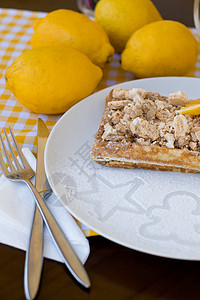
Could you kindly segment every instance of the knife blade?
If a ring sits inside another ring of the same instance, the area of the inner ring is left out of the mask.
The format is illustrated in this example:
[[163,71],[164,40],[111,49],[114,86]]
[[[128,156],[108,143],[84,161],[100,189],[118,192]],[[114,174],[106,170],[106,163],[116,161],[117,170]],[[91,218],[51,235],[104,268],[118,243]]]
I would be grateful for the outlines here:
[[[29,242],[28,249],[26,253],[24,275],[24,286],[25,294],[27,299],[34,299],[37,293],[39,287],[40,281],[43,262],[43,220],[39,211],[39,210],[36,204],[35,208],[31,232]],[[46,177],[44,165],[44,153],[46,144],[49,134],[48,130],[44,122],[41,118],[38,118],[37,148],[37,157],[36,176],[36,180],[35,185],[41,196],[44,198],[51,193],[51,189],[49,185],[48,181]]]

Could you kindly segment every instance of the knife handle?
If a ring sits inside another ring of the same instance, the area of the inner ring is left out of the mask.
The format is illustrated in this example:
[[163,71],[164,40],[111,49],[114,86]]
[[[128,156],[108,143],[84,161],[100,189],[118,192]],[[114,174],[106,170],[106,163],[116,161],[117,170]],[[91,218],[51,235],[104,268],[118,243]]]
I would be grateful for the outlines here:
[[35,206],[35,210],[33,220],[32,228],[29,241],[28,249],[26,253],[25,261],[24,276],[24,287],[26,299],[34,299],[37,293],[39,287],[40,281],[43,262],[43,220],[36,204]]
[[36,202],[45,223],[54,241],[56,246],[64,260],[65,264],[66,265],[68,269],[77,281],[85,287],[88,288],[91,286],[89,278],[84,267],[71,246],[66,236],[65,237],[59,226],[46,205],[41,196],[35,187],[29,179],[25,178],[24,179],[24,180],[27,184],[30,189],[33,193],[35,197],[34,198]]

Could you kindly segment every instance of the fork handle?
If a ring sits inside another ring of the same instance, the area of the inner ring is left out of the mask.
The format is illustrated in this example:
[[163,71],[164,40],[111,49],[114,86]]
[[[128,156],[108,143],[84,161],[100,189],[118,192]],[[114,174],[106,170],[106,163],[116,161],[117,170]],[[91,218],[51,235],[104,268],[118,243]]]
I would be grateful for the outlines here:
[[63,258],[66,265],[69,270],[79,283],[83,285],[84,287],[89,288],[91,284],[88,276],[84,267],[80,261],[76,254],[72,248],[66,236],[64,235],[59,226],[46,205],[41,196],[35,187],[29,179],[24,179],[30,189],[33,193],[35,197],[34,198],[42,216],[47,227],[60,253]]
[[43,262],[43,220],[36,204],[35,206],[35,210],[33,219],[32,228],[29,241],[28,249],[26,253],[25,261],[24,274],[24,287],[26,298],[27,299],[34,299],[37,293],[39,287]]

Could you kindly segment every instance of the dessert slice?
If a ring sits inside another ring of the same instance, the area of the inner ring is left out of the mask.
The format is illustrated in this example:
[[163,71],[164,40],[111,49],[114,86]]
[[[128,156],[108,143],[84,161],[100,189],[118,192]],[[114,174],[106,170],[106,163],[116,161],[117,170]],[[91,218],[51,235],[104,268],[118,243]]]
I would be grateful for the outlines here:
[[143,89],[138,88],[134,88],[130,90],[125,90],[118,88],[114,88],[110,93],[107,98],[101,122],[91,150],[91,158],[97,163],[115,167],[132,168],[143,168],[155,170],[162,170],[188,172],[200,172],[200,116],[182,115],[179,111],[183,106],[187,105],[189,101],[186,94],[182,92],[177,92],[171,93],[168,97],[162,96],[158,93],[148,92]]

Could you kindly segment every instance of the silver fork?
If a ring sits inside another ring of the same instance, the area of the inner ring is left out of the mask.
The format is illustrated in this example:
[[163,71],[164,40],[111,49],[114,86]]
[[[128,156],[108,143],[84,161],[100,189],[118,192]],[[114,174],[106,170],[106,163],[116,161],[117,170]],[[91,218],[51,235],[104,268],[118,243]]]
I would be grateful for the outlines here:
[[[4,174],[9,180],[20,181],[24,181],[32,192],[37,205],[48,229],[60,253],[63,258],[65,263],[69,270],[79,283],[80,283],[87,288],[91,286],[90,281],[88,276],[82,264],[69,243],[69,242],[62,232],[59,226],[53,217],[51,213],[35,187],[29,179],[34,176],[35,173],[30,166],[25,158],[21,149],[16,140],[16,139],[9,126],[10,134],[14,145],[20,159],[21,163],[18,160],[13,150],[7,134],[5,128],[3,128],[8,147],[9,151],[8,151],[5,144],[0,132],[0,138],[2,146],[9,169],[4,162],[4,159],[0,151],[0,165]],[[10,151],[13,161],[11,159],[8,152]]]

